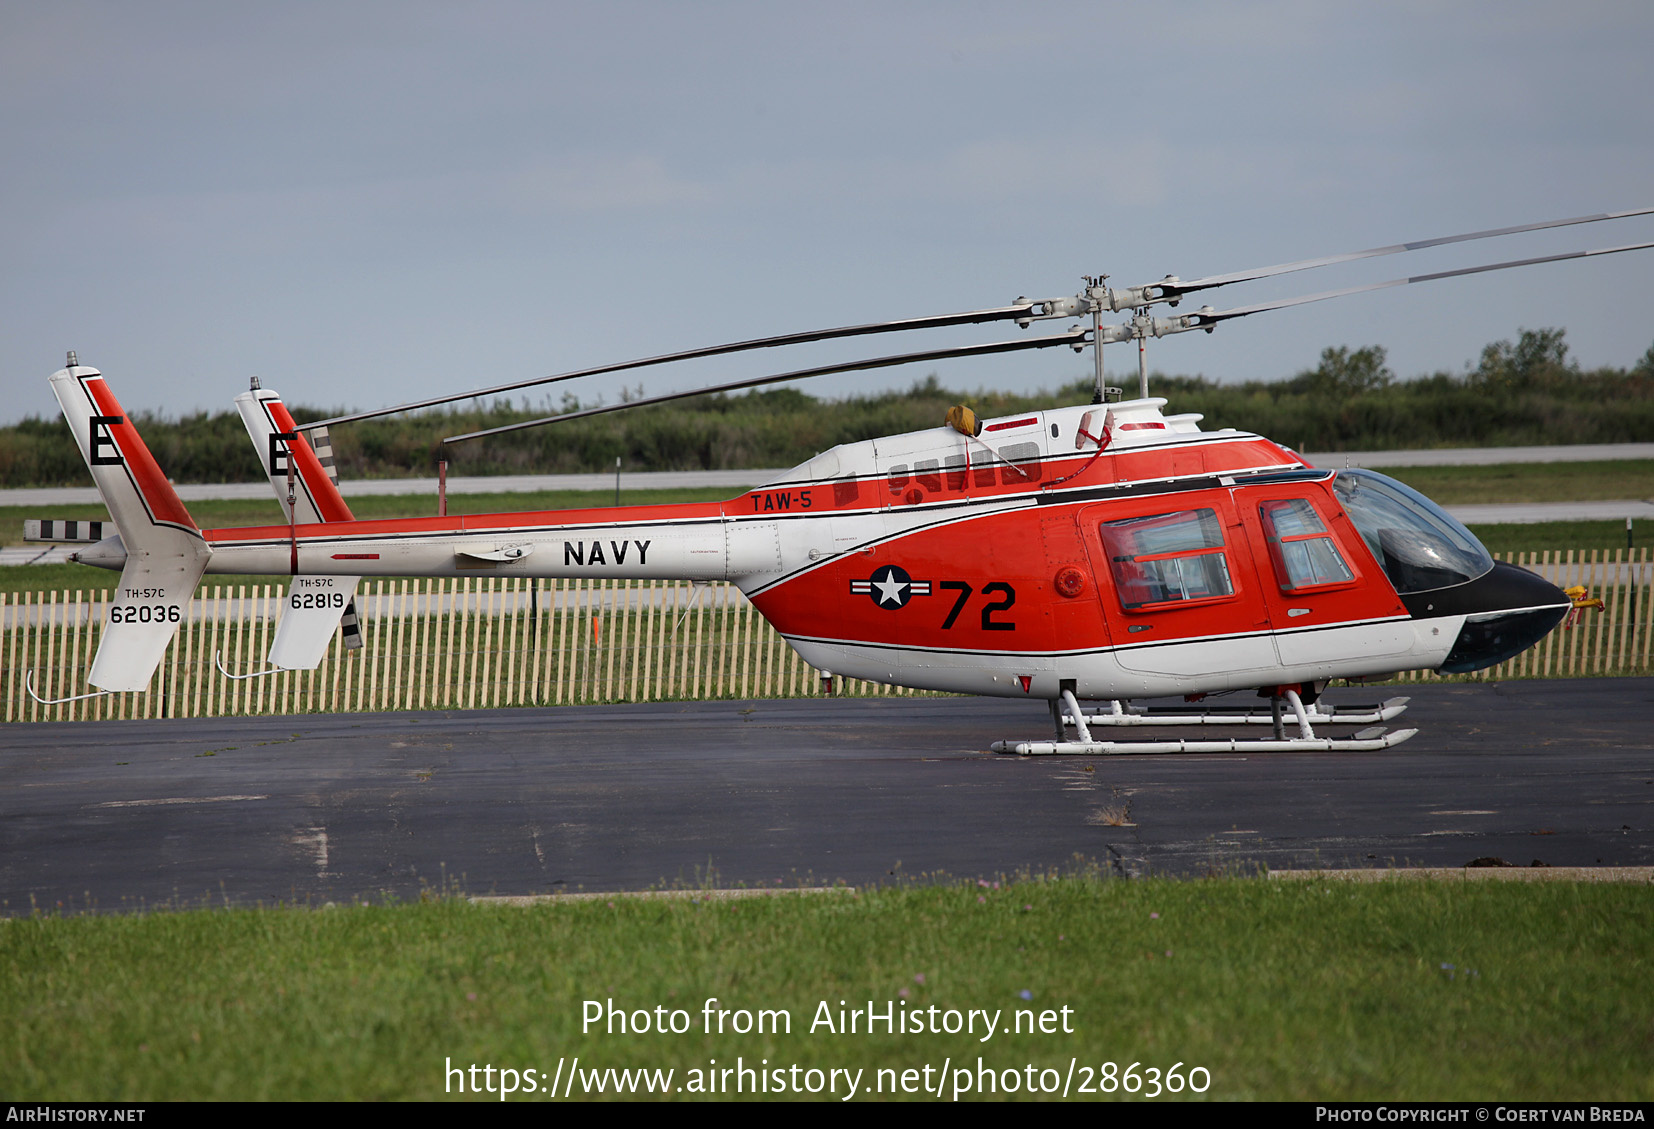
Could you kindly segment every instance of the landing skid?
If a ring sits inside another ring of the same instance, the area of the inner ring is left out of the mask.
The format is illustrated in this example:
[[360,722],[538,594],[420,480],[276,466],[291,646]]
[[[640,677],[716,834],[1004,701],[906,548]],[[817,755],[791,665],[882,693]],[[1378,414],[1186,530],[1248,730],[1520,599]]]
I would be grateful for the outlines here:
[[[1296,691],[1286,690],[1280,698],[1273,699],[1268,714],[1243,707],[1185,710],[1175,707],[1160,710],[1128,709],[1113,701],[1110,713],[1086,716],[1071,690],[1062,692],[1062,708],[1053,702],[1053,716],[1061,734],[1058,740],[1043,742],[993,742],[992,751],[1020,755],[1129,755],[1187,753],[1375,751],[1394,746],[1418,733],[1416,727],[1390,731],[1382,724],[1359,730],[1349,737],[1333,738],[1317,737],[1313,730],[1313,723],[1347,724],[1390,719],[1405,711],[1407,698],[1390,699],[1378,706],[1349,707],[1327,711],[1306,709]],[[1118,741],[1092,739],[1090,724],[1125,725],[1271,724],[1275,731],[1271,738],[1173,739]],[[1078,740],[1066,740],[1068,725],[1075,729]],[[1297,735],[1289,736],[1286,731],[1288,720],[1297,727]],[[1291,707],[1290,715],[1283,714],[1282,703]]]
[[[1088,713],[1084,719],[1088,726],[1126,726],[1271,725],[1275,723],[1274,711],[1268,706],[1192,706],[1142,707],[1112,701],[1109,712]],[[1312,724],[1372,724],[1389,721],[1405,712],[1409,697],[1394,697],[1379,704],[1331,707],[1318,704],[1306,708],[1305,718]],[[1065,724],[1073,725],[1071,716],[1064,715]]]

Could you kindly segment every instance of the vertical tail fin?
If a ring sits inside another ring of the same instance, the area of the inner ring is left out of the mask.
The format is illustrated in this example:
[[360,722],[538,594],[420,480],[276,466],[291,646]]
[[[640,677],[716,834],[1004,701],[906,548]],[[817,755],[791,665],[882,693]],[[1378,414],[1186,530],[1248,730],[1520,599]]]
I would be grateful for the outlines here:
[[[312,448],[275,391],[256,387],[237,396],[235,403],[285,517],[299,524],[351,521],[354,517],[337,486],[332,467],[331,442]],[[346,624],[345,643],[348,650],[363,646],[354,608],[354,593],[359,576],[293,577],[267,661],[285,669],[315,669],[323,658],[334,631],[342,621]],[[289,514],[288,466],[294,471],[292,508]]]
[[89,679],[94,686],[111,691],[145,690],[179,625],[212,551],[99,371],[74,364],[51,375],[51,386],[103,499],[117,526],[127,557]]
[[287,472],[289,459],[295,472],[294,508],[293,519],[301,524],[354,520],[352,513],[337,486],[337,479],[328,471],[332,460],[330,443],[325,463],[296,428],[296,424],[277,392],[267,389],[256,388],[236,396],[235,402],[266,474],[287,518],[288,479]]

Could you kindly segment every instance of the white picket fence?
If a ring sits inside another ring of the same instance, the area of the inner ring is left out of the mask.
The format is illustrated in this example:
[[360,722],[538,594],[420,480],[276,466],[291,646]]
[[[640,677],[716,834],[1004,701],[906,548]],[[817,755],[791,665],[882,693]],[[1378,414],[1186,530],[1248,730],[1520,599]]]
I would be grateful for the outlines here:
[[[205,586],[191,607],[148,690],[44,704],[26,692],[27,676],[40,699],[61,699],[88,692],[86,680],[106,616],[108,592],[60,591],[0,596],[0,712],[5,722],[140,717],[188,717],[407,709],[461,709],[626,701],[814,696],[824,692],[822,680],[731,585],[662,581],[546,581],[463,578],[368,581],[356,596],[366,646],[346,651],[338,634],[318,670],[236,679],[263,668],[283,592],[281,585]],[[1650,671],[1651,607],[1649,549],[1630,551],[1514,554],[1509,558],[1565,587],[1583,583],[1606,609],[1583,611],[1522,656],[1468,677],[1478,679],[1643,673]],[[835,677],[834,693],[851,695],[917,695],[919,691]],[[1403,681],[1442,678],[1431,672],[1406,672]]]
[[[186,615],[148,690],[49,704],[34,700],[24,684],[31,671],[34,694],[49,701],[88,692],[86,680],[106,616],[109,592],[61,591],[0,597],[0,697],[5,721],[211,716],[404,709],[467,709],[519,705],[687,699],[811,696],[825,692],[821,679],[731,585],[664,581],[545,581],[462,578],[365,581],[356,597],[365,646],[347,651],[339,633],[316,671],[285,671],[258,678],[231,678],[263,669],[284,590],[282,585],[205,586]],[[832,692],[855,696],[922,693],[837,677]]]

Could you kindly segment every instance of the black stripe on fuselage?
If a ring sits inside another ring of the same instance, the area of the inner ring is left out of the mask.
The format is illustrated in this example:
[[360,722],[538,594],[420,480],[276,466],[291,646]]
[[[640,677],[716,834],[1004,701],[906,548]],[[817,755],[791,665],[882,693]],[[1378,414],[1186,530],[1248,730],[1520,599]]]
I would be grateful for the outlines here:
[[[1406,617],[1398,616],[1346,621],[1298,629],[1266,630],[1177,638],[1144,643],[1118,644],[1068,650],[1021,651],[1007,650],[992,650],[970,647],[935,647],[910,644],[887,643],[865,640],[818,637],[782,632],[783,638],[822,645],[863,647],[877,650],[908,651],[939,655],[967,655],[1012,658],[1068,658],[1151,650],[1170,646],[1311,634],[1328,631],[1409,621]],[[1272,665],[1284,665],[1278,661]]]
[[1042,505],[1124,498],[1166,493],[1290,482],[1321,481],[1331,476],[1333,471],[1313,468],[1282,471],[1268,470],[1228,472],[1190,478],[1132,482],[1043,493],[1038,500]]

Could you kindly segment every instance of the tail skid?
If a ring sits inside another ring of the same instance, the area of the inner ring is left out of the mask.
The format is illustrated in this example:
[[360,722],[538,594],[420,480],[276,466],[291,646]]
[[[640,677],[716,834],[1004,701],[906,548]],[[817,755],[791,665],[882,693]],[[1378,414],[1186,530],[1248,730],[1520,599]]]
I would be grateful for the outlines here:
[[33,671],[29,670],[25,675],[25,689],[29,696],[36,702],[43,705],[56,705],[98,697],[112,692],[108,690],[96,690],[90,693],[74,695],[51,699],[43,698],[35,692],[32,679]]

